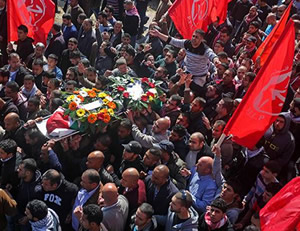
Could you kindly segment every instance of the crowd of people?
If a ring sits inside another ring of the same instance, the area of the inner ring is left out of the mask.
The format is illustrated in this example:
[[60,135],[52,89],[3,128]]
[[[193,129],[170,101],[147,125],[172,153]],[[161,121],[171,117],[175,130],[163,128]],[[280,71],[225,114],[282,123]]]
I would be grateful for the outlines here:
[[[251,149],[239,145],[227,137],[220,146],[216,145],[227,123],[247,92],[260,68],[259,62],[253,62],[252,57],[283,15],[291,0],[233,0],[229,3],[226,21],[220,25],[218,21],[211,24],[206,32],[199,29],[195,30],[191,39],[183,39],[168,14],[168,10],[173,3],[169,0],[161,0],[146,32],[144,26],[149,19],[146,15],[149,0],[107,0],[100,6],[101,1],[81,0],[67,0],[61,24],[54,22],[48,44],[36,43],[28,35],[27,25],[18,25],[18,40],[13,43],[7,41],[7,29],[6,0],[0,0],[0,159],[0,230],[22,231],[59,230],[106,230],[110,231],[201,230],[231,231],[236,230],[255,231],[260,229],[259,212],[284,185],[299,174],[300,114],[300,92],[299,31],[295,34],[296,47],[292,74],[285,103],[282,112],[255,146]],[[58,140],[48,139],[37,128],[36,123],[55,112],[64,102],[64,92],[72,92],[82,87],[107,91],[111,89],[109,78],[126,76],[150,78],[160,82],[161,93],[158,100],[138,111],[128,108],[120,113],[118,118],[94,134],[78,134]],[[300,0],[294,0],[289,16],[295,21],[300,20]]]

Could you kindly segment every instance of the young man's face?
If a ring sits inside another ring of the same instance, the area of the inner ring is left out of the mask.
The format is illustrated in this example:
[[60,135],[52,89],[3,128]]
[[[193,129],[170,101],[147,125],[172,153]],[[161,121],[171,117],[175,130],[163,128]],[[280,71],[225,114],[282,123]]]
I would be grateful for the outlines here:
[[31,89],[32,89],[34,85],[34,81],[30,80],[24,80],[24,87],[26,90],[27,91],[31,91]]
[[269,169],[264,166],[262,170],[261,169],[261,174],[263,178],[264,179],[268,181],[269,181],[275,178],[276,176],[276,174],[272,173]]
[[9,154],[6,152],[1,148],[0,149],[0,159],[5,160],[11,157],[12,155],[13,154]]
[[67,91],[65,92],[73,93],[75,89],[75,86],[71,84],[67,84],[65,90]]
[[48,65],[50,68],[54,68],[56,66],[57,62],[58,61],[52,58],[48,58],[47,63],[48,61]]
[[210,213],[209,213],[211,218],[211,222],[213,223],[217,223],[224,217],[224,213],[222,212],[223,211],[217,208],[212,206],[210,209]]
[[150,219],[150,217],[149,219],[145,213],[144,213],[138,208],[136,212],[135,223],[135,225],[139,226],[137,227],[141,227],[145,226]]
[[26,39],[27,35],[28,34],[23,31],[24,30],[19,30],[17,31],[18,37],[18,39],[22,41]]
[[32,102],[28,102],[27,109],[28,112],[31,113],[36,111],[37,109],[37,108]]

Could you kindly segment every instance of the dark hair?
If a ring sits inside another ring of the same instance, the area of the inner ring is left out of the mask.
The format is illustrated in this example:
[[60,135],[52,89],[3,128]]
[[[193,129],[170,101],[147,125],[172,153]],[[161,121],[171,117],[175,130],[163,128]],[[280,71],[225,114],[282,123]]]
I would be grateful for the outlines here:
[[37,65],[41,67],[43,67],[44,63],[44,61],[43,60],[38,58],[39,59],[35,59],[32,64],[33,65]]
[[102,16],[103,18],[107,19],[107,14],[106,13],[102,11],[103,12],[99,12],[98,15],[98,16]]
[[84,13],[80,13],[78,16],[79,19],[81,20],[85,20],[87,17],[88,16]]
[[60,85],[60,81],[58,80],[59,79],[53,78],[49,80],[49,83],[51,83],[56,87],[54,88],[58,88]]
[[206,100],[204,98],[200,97],[196,97],[194,100],[199,103],[202,108],[204,108],[206,104]]
[[63,105],[64,103],[64,101],[62,99],[58,98],[54,98],[54,100],[53,98],[51,102],[52,102],[51,106],[53,107],[51,108],[52,110],[53,113],[58,107]]
[[226,202],[222,199],[220,198],[218,198],[213,201],[212,202],[210,205],[212,207],[218,208],[219,209],[224,213],[225,213],[227,209],[227,205]]
[[192,206],[193,202],[193,199],[189,191],[187,190],[181,190],[174,195],[176,199],[180,199],[182,206],[183,206],[188,209]]
[[222,120],[216,120],[214,124],[214,125],[218,126],[222,126],[222,130],[225,128],[226,124],[226,122]]
[[254,21],[250,22],[250,25],[252,25],[256,28],[258,28],[256,29],[260,28],[260,23],[257,21]]
[[16,154],[17,150],[17,144],[14,140],[10,139],[7,139],[0,141],[0,148],[5,152],[8,154],[11,153],[14,155]]
[[245,76],[249,77],[249,81],[252,82],[253,82],[256,76],[257,75],[253,72],[249,72],[245,73]]
[[55,184],[59,185],[62,179],[62,178],[61,174],[56,170],[54,169],[50,169],[46,171],[42,176],[42,180],[49,180],[52,187]]
[[76,80],[78,76],[78,74],[77,69],[74,67],[70,67],[66,70],[69,71],[70,71],[74,73],[74,76]]
[[224,98],[223,99],[224,103],[223,106],[227,111],[228,115],[229,114],[232,112],[234,105],[233,101],[234,102],[231,98],[226,97]]
[[[219,52],[217,55],[218,57],[223,58],[228,58],[228,54],[226,52],[222,51],[223,52]],[[228,66],[228,65],[227,64],[227,66]],[[227,68],[226,67],[226,69],[227,69]]]
[[78,44],[78,40],[77,39],[72,37],[72,39],[71,37],[68,41],[68,44],[70,42],[76,44]]
[[265,188],[265,191],[270,193],[274,196],[276,194],[282,189],[282,185],[278,182],[272,182],[268,184],[267,184]]
[[71,20],[71,14],[67,13],[66,13],[64,14],[63,14],[62,18],[64,19]]
[[99,206],[95,204],[90,204],[83,207],[83,214],[87,216],[86,217],[89,223],[95,222],[97,225],[100,225],[103,219],[103,213],[100,207],[101,206]]
[[19,25],[17,29],[23,31],[24,33],[28,33],[28,29],[27,26],[23,25],[20,25],[20,27]]
[[70,52],[69,57],[69,59],[76,59],[81,58],[80,52],[77,50],[73,50],[75,51]]
[[88,67],[86,70],[89,72],[93,72],[91,73],[97,74],[97,71],[95,67],[89,66],[91,67]]
[[40,200],[35,199],[27,203],[26,208],[30,211],[31,215],[39,220],[41,220],[45,218],[47,216],[48,212],[48,208],[45,202],[44,202]]
[[204,31],[200,29],[196,29],[194,32],[194,33],[198,33],[199,34],[203,37],[204,37],[205,33]]
[[29,129],[24,133],[29,136],[30,139],[33,139],[42,137],[42,135],[40,131],[36,128],[31,128]]
[[264,164],[264,168],[265,167],[273,173],[276,173],[278,175],[280,173],[281,169],[281,167],[277,161],[272,160],[268,161],[268,162]]
[[119,126],[123,127],[129,130],[133,129],[132,128],[132,124],[130,120],[126,118],[124,119],[122,119]]
[[235,194],[238,194],[240,196],[242,192],[241,184],[238,180],[234,179],[228,179],[226,182],[227,185],[231,186]]
[[99,184],[100,180],[100,176],[98,172],[99,171],[97,171],[94,169],[88,169],[82,174],[86,174],[88,177],[89,183],[92,183],[90,184],[94,183]]
[[54,23],[52,27],[56,32],[60,32],[61,30],[61,25],[58,23]]
[[0,76],[5,77],[9,77],[10,76],[10,72],[7,70],[3,68],[0,68]]
[[172,129],[173,132],[177,133],[180,138],[184,137],[187,133],[187,132],[186,128],[179,124],[175,124]]
[[147,203],[145,203],[141,204],[138,208],[143,213],[148,217],[146,218],[151,218],[153,216],[154,212],[154,210],[151,204]]
[[58,60],[58,56],[54,54],[49,54],[48,58],[51,58],[56,60],[57,61]]
[[182,98],[181,96],[177,95],[172,95],[169,100],[174,101],[175,101],[177,106],[179,106],[181,104]]
[[36,107],[40,106],[40,98],[37,96],[33,96],[29,98],[28,103],[30,102],[31,103]]
[[221,45],[223,48],[225,46],[224,42],[220,41],[222,40],[218,40],[214,43],[216,44],[217,43]]
[[18,83],[17,83],[14,81],[10,81],[6,83],[6,88],[10,88],[12,91],[13,92],[19,92],[19,87]]
[[62,94],[62,92],[58,89],[56,89],[51,92],[55,99],[56,98],[61,98]]
[[36,161],[32,158],[27,158],[29,159],[25,159],[19,163],[24,165],[24,169],[33,173],[35,173],[37,169],[37,165]]
[[44,71],[42,75],[44,77],[49,78],[47,79],[52,79],[56,78],[56,76],[54,72]]
[[149,149],[149,152],[154,156],[155,156],[156,159],[160,159],[162,154],[162,153],[160,149],[156,147],[153,147]]
[[101,135],[97,138],[97,142],[100,142],[102,145],[107,147],[110,146],[111,142],[112,142],[111,137],[107,134],[103,134]]
[[126,51],[124,51],[130,55],[130,56],[135,57],[135,50],[131,47],[127,47]]
[[73,85],[75,87],[77,84],[77,82],[73,80],[70,80],[66,82],[66,85]]
[[36,118],[41,117],[45,117],[51,115],[51,114],[48,110],[44,109],[39,111],[36,113]]
[[112,5],[106,5],[105,7],[113,14],[114,13],[114,9]]
[[220,32],[222,33],[226,33],[229,37],[230,35],[230,33],[228,29],[224,27],[225,28],[222,28]]
[[24,76],[24,81],[27,80],[29,80],[35,82],[35,77],[33,75],[29,74]]
[[131,35],[128,33],[124,33],[122,36],[122,38],[127,38],[131,39]]

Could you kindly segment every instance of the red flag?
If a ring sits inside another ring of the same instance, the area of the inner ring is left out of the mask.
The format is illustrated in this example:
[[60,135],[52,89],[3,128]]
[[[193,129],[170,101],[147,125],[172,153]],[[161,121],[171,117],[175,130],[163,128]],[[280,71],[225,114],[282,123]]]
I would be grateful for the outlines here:
[[264,231],[272,231],[276,230],[285,231],[291,231],[295,230],[300,221],[300,176],[292,180],[286,185],[264,206],[260,212],[260,216],[261,230]]
[[266,131],[275,120],[281,111],[284,103],[291,74],[293,61],[295,34],[294,23],[291,19],[287,26],[273,48],[264,66],[260,70],[243,99],[226,126],[224,130],[225,135],[233,135],[233,141],[243,146],[250,148],[252,148],[264,134]]
[[197,29],[201,29],[207,31],[209,25],[217,20],[218,16],[221,24],[226,18],[228,0],[176,0],[173,5],[169,8],[168,12],[177,29],[182,36],[187,39],[191,39],[193,32]]
[[266,60],[270,53],[274,45],[283,31],[287,23],[290,12],[291,7],[293,3],[293,1],[292,1],[287,8],[279,21],[275,26],[271,32],[265,39],[261,45],[259,47],[252,58],[253,61],[256,62],[256,60],[259,56],[260,58],[260,66],[262,67],[266,61]]
[[9,42],[18,40],[17,33],[17,27],[22,24],[28,26],[28,36],[34,39],[35,43],[40,42],[44,43],[46,45],[47,36],[54,22],[55,12],[55,6],[52,0],[8,0],[7,3],[8,28],[8,40]]

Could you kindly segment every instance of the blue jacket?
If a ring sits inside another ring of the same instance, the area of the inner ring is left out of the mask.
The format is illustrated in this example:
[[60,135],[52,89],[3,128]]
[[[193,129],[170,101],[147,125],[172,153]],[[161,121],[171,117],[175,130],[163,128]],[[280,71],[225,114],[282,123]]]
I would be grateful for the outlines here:
[[205,212],[208,205],[210,205],[214,198],[217,190],[217,186],[215,182],[215,181],[211,175],[202,176],[197,172],[195,166],[192,170],[192,175],[191,173],[190,181],[188,186],[188,190],[189,190],[193,197],[194,202],[194,206],[197,211],[201,213]]

